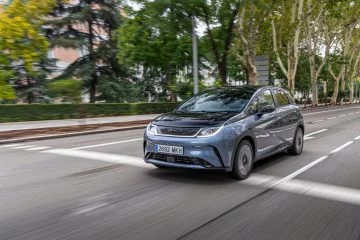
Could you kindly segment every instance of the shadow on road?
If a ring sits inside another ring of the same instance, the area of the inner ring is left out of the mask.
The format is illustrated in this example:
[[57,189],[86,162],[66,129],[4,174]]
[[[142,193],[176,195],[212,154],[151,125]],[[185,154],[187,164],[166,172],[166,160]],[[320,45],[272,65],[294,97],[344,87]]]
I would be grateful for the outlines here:
[[[171,168],[167,168],[165,169],[154,169],[146,172],[151,177],[160,179],[185,183],[196,184],[211,185],[218,184],[216,185],[229,184],[233,183],[238,181],[232,178],[230,174],[222,171],[206,170],[179,169]],[[254,163],[253,173],[259,172],[265,169],[289,160],[291,156],[285,153],[281,153]]]

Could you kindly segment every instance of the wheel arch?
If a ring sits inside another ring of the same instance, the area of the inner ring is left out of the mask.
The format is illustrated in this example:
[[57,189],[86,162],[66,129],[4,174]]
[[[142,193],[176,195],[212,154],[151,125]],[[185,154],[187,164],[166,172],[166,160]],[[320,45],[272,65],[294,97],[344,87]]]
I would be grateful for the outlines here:
[[234,165],[234,162],[237,150],[241,142],[245,140],[249,141],[252,147],[253,151],[254,162],[255,160],[256,162],[256,149],[257,145],[255,140],[255,136],[249,132],[248,133],[241,135],[236,142],[236,143],[234,146],[234,147],[231,158],[230,170],[232,170]]

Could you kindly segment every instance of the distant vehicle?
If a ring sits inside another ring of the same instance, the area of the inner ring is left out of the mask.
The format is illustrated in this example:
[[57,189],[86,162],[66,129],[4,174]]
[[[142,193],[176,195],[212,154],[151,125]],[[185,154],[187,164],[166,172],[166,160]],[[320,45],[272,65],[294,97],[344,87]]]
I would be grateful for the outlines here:
[[168,167],[198,169],[219,169],[231,172],[234,177],[241,180],[246,178],[250,175],[254,162],[286,150],[291,154],[298,155],[302,153],[304,140],[304,123],[300,109],[294,102],[291,96],[286,90],[275,87],[244,86],[240,87],[228,87],[209,90],[196,95],[171,112],[158,117],[148,125],[144,135],[144,142],[145,162],[150,163],[158,167]]

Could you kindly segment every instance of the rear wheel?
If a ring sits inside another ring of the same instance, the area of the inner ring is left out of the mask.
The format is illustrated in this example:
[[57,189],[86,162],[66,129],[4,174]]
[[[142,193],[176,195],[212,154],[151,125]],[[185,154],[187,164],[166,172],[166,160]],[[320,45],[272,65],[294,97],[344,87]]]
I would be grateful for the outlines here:
[[234,164],[232,172],[233,177],[240,180],[246,179],[250,174],[253,166],[254,160],[253,148],[251,144],[248,140],[243,140],[239,145],[236,151],[235,159],[234,160]]
[[297,129],[293,143],[293,145],[288,151],[290,154],[295,155],[299,155],[301,154],[303,150],[304,138],[304,133],[302,129],[303,128],[298,127],[298,129]]

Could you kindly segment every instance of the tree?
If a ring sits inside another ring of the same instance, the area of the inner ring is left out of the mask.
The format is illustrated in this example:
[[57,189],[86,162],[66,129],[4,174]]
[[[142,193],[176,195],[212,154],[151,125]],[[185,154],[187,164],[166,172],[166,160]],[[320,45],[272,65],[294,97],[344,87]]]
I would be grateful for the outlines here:
[[217,66],[222,84],[226,86],[228,79],[228,62],[229,52],[233,43],[234,39],[234,35],[235,23],[237,21],[241,7],[242,7],[243,1],[237,0],[215,0],[213,1],[200,1],[199,5],[194,6],[197,11],[197,17],[205,23],[207,36],[210,44],[212,53]]
[[[12,77],[12,72],[7,70],[4,70],[0,69],[0,101],[14,100],[16,98],[15,93],[13,89],[9,84],[7,80],[11,77]],[[1,62],[1,57],[0,60],[0,66],[2,61]]]
[[[313,107],[318,105],[318,79],[321,72],[328,60],[330,50],[334,42],[336,36],[336,32],[329,31],[328,28],[330,24],[328,23],[329,19],[328,13],[326,13],[326,8],[327,4],[325,1],[324,3],[320,2],[319,4],[314,7],[314,2],[311,0],[306,0],[306,10],[307,16],[305,20],[306,25],[305,34],[305,43],[307,50],[309,61],[309,66],[312,90],[312,105]],[[324,55],[323,56],[320,61],[316,61],[316,57],[320,54]],[[325,51],[321,52],[324,47]]]
[[57,80],[50,83],[49,83],[48,87],[50,91],[53,96],[61,98],[63,102],[70,102],[77,103],[81,102],[81,92],[82,84],[80,81],[72,79],[65,79],[61,80]]
[[[191,66],[192,61],[191,54],[191,19],[186,17],[186,12],[184,12],[182,7],[179,8],[164,1],[144,2],[144,7],[138,11],[133,12],[132,17],[128,18],[118,32],[119,37],[118,42],[118,58],[120,63],[130,67],[137,73],[138,78],[132,80],[138,84],[142,84],[147,92],[151,94],[155,92],[153,89],[156,85],[161,87],[165,90],[170,90],[170,86],[176,82],[180,74],[185,71],[188,72],[192,71]],[[173,101],[176,101],[176,95],[173,91],[171,97]]]
[[108,79],[117,82],[126,76],[126,71],[118,62],[116,58],[116,36],[113,32],[121,25],[120,4],[118,0],[80,0],[70,4],[65,0],[58,0],[57,6],[51,15],[51,19],[46,23],[49,25],[48,32],[48,36],[53,46],[59,46],[67,48],[75,48],[83,51],[83,56],[78,59],[69,66],[60,78],[73,76],[84,80],[84,85],[89,88],[90,98],[90,102],[93,103],[97,100],[97,87],[101,80]]
[[47,40],[42,31],[42,27],[45,15],[54,7],[55,0],[46,0],[42,1],[34,0],[28,0],[24,1],[20,0],[13,0],[0,15],[0,55],[7,60],[6,64],[2,63],[0,70],[4,70],[9,67],[12,71],[13,75],[11,76],[17,89],[27,89],[34,86],[39,76],[38,73],[40,63],[46,56],[49,45]]
[[[337,29],[336,43],[334,46],[334,52],[329,70],[334,80],[334,87],[331,104],[336,104],[338,98],[339,90],[343,93],[346,91],[346,78],[352,75],[351,70],[358,67],[357,58],[359,46],[359,33],[358,27],[359,21],[358,19],[360,3],[356,1],[349,2],[347,1],[341,1],[331,5],[330,6],[329,10],[332,15],[333,28]],[[342,97],[341,102],[342,104]]]
[[238,54],[238,58],[247,71],[248,75],[248,83],[251,85],[257,85],[257,71],[254,58],[259,51],[264,51],[264,49],[261,49],[261,45],[267,45],[269,39],[266,39],[267,35],[268,26],[267,24],[269,19],[267,19],[272,7],[270,3],[265,1],[259,0],[261,1],[246,1],[242,7],[240,11],[239,18],[237,24],[236,38],[235,41],[237,47],[236,50]]
[[[286,76],[288,81],[288,87],[293,95],[295,92],[295,79],[299,57],[299,46],[301,30],[304,22],[303,13],[304,9],[304,0],[294,0],[290,1],[282,0],[278,6],[273,13],[273,17],[271,22],[273,42],[273,50],[276,54],[276,58],[281,69]],[[282,57],[283,53],[287,60],[287,65],[284,64],[281,55]],[[284,51],[284,46],[286,46]]]

